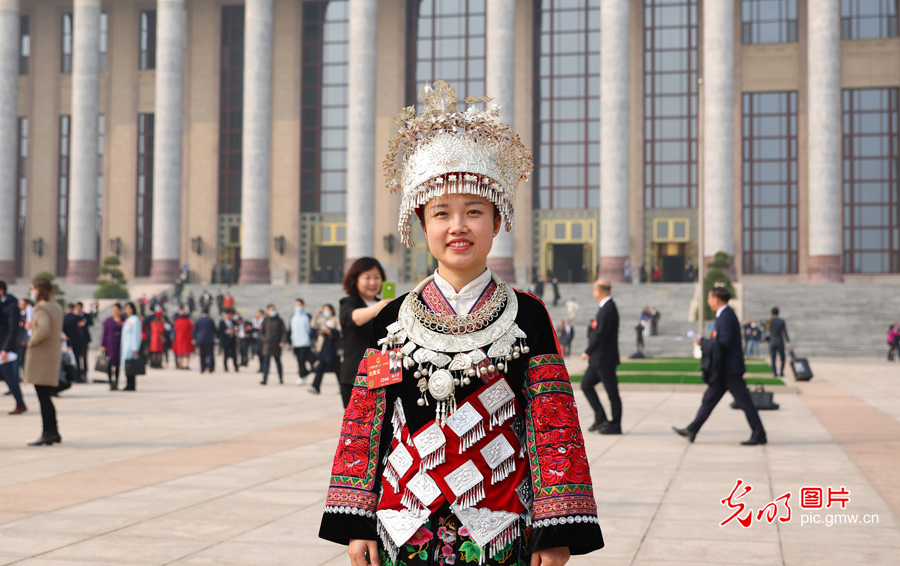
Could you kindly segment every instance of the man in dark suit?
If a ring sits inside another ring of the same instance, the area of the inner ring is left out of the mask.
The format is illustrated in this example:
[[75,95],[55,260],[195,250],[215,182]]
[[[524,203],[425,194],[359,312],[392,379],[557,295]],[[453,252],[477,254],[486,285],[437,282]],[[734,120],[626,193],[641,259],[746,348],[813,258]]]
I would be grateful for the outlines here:
[[693,422],[683,429],[672,427],[675,432],[693,442],[696,435],[726,391],[730,391],[738,405],[744,412],[752,431],[750,439],[740,444],[747,445],[765,444],[767,440],[766,434],[743,377],[745,370],[742,345],[740,321],[727,303],[731,298],[730,293],[726,287],[715,287],[708,293],[708,303],[711,309],[716,312],[715,324],[711,339],[700,339],[694,340],[702,346],[703,342],[709,340],[715,341],[720,350],[718,378],[711,380],[703,397],[701,406]]
[[[780,311],[777,306],[771,310],[771,316],[768,322],[769,338],[769,346],[772,370],[776,377],[784,377],[785,355],[785,345],[789,351],[791,347],[785,321],[778,316]],[[776,354],[780,354],[781,360],[780,371],[776,371]]]
[[[583,377],[581,387],[595,414],[595,420],[589,431],[598,431],[602,434],[621,434],[621,419],[622,407],[618,389],[616,369],[620,362],[618,343],[619,315],[611,296],[611,285],[608,280],[598,279],[594,284],[593,293],[599,304],[597,315],[590,328],[587,347],[581,358],[590,361]],[[611,407],[611,420],[607,421],[605,413],[595,389],[598,382],[602,382],[609,398]]]
[[237,329],[233,319],[233,309],[226,309],[224,313],[223,318],[219,323],[218,328],[218,336],[224,355],[223,364],[225,373],[227,373],[227,360],[232,359],[234,370],[238,372],[237,355],[237,346],[236,339]]
[[83,310],[83,305],[80,310],[75,304],[69,303],[66,308],[66,313],[63,320],[63,332],[68,339],[68,345],[72,348],[76,363],[76,381],[81,382],[86,382],[87,362],[86,358],[88,345],[87,323],[84,317]]
[[215,340],[217,332],[215,323],[209,316],[209,307],[207,306],[202,309],[202,313],[195,324],[192,336],[194,345],[199,348],[200,360],[200,373],[207,371],[212,374],[215,368],[214,353]]

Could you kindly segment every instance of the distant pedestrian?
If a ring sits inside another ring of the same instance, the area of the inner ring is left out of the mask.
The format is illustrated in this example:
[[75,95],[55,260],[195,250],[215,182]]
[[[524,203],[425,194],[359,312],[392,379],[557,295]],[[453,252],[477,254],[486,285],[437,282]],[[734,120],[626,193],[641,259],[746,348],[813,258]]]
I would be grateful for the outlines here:
[[235,300],[233,296],[230,291],[226,291],[223,297],[222,302],[223,307],[226,311],[230,310],[234,310],[236,305]]
[[[767,322],[768,338],[772,369],[775,377],[784,377],[785,355],[785,345],[790,351],[791,345],[786,326],[786,322],[779,317],[779,311],[778,307],[774,307],[771,311],[771,316]],[[780,369],[776,369],[776,357],[779,354],[781,358]]]
[[760,353],[759,345],[762,334],[761,330],[757,324],[749,317],[747,317],[744,327],[744,335],[746,342],[746,348],[745,357],[749,358],[754,355],[758,357]]
[[224,295],[221,289],[219,289],[215,298],[218,310],[219,317],[224,313],[225,306],[224,308]]
[[229,287],[232,285],[234,274],[232,266],[230,264],[226,264],[223,273],[223,279],[225,284]]
[[650,336],[658,336],[658,326],[661,315],[660,311],[658,310],[656,306],[652,306],[649,312],[650,314],[649,318],[650,326]]
[[694,420],[685,428],[672,427],[675,432],[693,442],[695,437],[717,404],[726,392],[731,392],[739,408],[743,410],[752,431],[750,439],[740,443],[744,445],[767,444],[766,433],[743,377],[746,370],[743,355],[740,335],[741,329],[739,321],[733,310],[727,305],[732,296],[726,287],[714,287],[708,294],[707,301],[710,308],[716,313],[715,326],[710,339],[695,339],[696,343],[701,346],[704,358],[701,362],[701,367],[708,362],[712,367],[706,378],[708,387],[703,396],[701,406]]
[[552,277],[551,284],[553,292],[553,306],[557,306],[559,301],[561,297],[559,289],[559,283],[557,277]]
[[194,325],[190,317],[182,307],[172,326],[174,334],[172,349],[176,364],[176,368],[181,369],[189,369],[190,357],[193,352],[194,348],[192,340],[193,329]]
[[632,265],[630,259],[626,259],[625,263],[623,267],[623,274],[624,278],[627,283],[632,283]]
[[200,363],[200,373],[208,372],[212,374],[215,370],[215,361],[214,352],[216,337],[216,327],[215,323],[209,315],[209,307],[205,307],[201,312],[201,315],[194,325],[192,338],[194,344],[199,351]]
[[33,322],[33,332],[28,344],[29,352],[26,359],[25,375],[24,382],[34,385],[41,406],[42,422],[42,433],[39,439],[29,444],[33,446],[48,445],[61,442],[61,437],[58,430],[56,411],[52,401],[52,396],[59,384],[59,377],[62,359],[62,335],[63,313],[59,305],[53,300],[54,288],[50,281],[44,278],[38,278],[32,282],[31,294],[35,301],[35,310]]
[[338,350],[342,342],[340,325],[333,306],[329,304],[325,304],[317,310],[312,323],[318,334],[316,343],[317,359],[314,370],[315,374],[314,380],[309,389],[311,393],[319,394],[324,373],[334,373],[339,377],[341,361]]
[[[618,340],[619,314],[611,295],[611,283],[607,280],[598,278],[593,287],[593,293],[599,304],[596,317],[591,325],[587,347],[581,358],[589,362],[581,383],[581,388],[594,412],[595,420],[588,430],[607,435],[616,435],[621,434],[622,403],[619,395],[616,368],[620,363]],[[610,401],[611,413],[609,422],[595,389],[602,382]]]
[[7,384],[9,390],[15,401],[16,406],[10,414],[20,414],[27,411],[22,395],[19,383],[19,377],[16,370],[16,362],[18,358],[18,343],[20,327],[19,321],[21,317],[18,302],[15,296],[8,294],[6,281],[0,281],[0,373]]
[[887,357],[888,361],[893,361],[895,352],[898,356],[898,361],[900,361],[900,323],[895,322],[890,326],[887,336],[887,343],[889,346],[889,351]]
[[218,330],[218,337],[223,353],[223,367],[225,372],[228,373],[228,360],[231,358],[234,371],[238,373],[237,348],[237,329],[233,317],[233,311],[230,309],[226,309],[222,319],[219,323]]
[[187,308],[187,312],[188,316],[193,316],[193,314],[196,309],[196,304],[194,296],[192,291],[188,291],[187,301],[186,302]]
[[124,320],[122,313],[122,305],[116,302],[112,307],[112,315],[104,321],[100,346],[100,353],[106,355],[109,359],[107,374],[111,391],[118,390],[121,362],[121,337]]
[[658,264],[653,265],[652,277],[652,281],[655,283],[660,281],[661,279],[661,270]]
[[120,353],[126,376],[126,387],[122,390],[127,391],[136,391],[136,374],[129,372],[128,361],[133,360],[139,360],[141,357],[141,352],[143,324],[140,318],[137,314],[135,305],[129,301],[124,307],[125,321],[122,326]]
[[260,333],[262,364],[262,370],[263,376],[260,385],[266,385],[271,362],[273,359],[277,367],[279,382],[283,385],[283,368],[280,356],[283,349],[286,337],[286,330],[284,322],[279,316],[278,312],[275,306],[271,304],[267,306],[268,315],[262,323],[260,329]]
[[573,323],[575,322],[577,313],[579,306],[574,296],[566,302],[567,317],[570,322]]
[[160,369],[163,367],[162,360],[165,347],[165,338],[166,330],[161,307],[157,307],[149,324],[149,339],[150,367]]
[[311,367],[315,365],[315,356],[312,352],[313,343],[311,335],[313,331],[311,317],[306,311],[303,299],[297,298],[295,301],[294,312],[291,316],[287,330],[288,338],[297,361],[299,370],[297,384],[301,385],[305,383]]

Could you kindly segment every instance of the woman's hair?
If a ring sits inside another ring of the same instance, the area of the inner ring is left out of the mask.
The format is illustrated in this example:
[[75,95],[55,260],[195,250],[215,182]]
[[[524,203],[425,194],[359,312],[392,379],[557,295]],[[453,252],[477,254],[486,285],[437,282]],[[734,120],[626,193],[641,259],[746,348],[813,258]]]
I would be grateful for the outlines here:
[[121,303],[117,302],[112,305],[112,308],[116,308],[117,306],[121,311],[122,307]]
[[132,314],[136,314],[138,312],[136,307],[134,303],[132,302],[127,302],[125,305],[126,308],[130,306],[132,310]]
[[47,278],[36,278],[32,284],[36,291],[37,291],[35,300],[36,302],[43,301],[49,301],[54,291],[52,283]]
[[323,309],[326,308],[330,309],[332,313],[334,313],[336,312],[334,308],[330,303],[327,303],[323,305]]
[[370,257],[364,257],[355,261],[348,270],[342,282],[343,289],[349,296],[359,297],[359,292],[357,288],[357,281],[361,274],[374,268],[377,268],[383,280],[386,280],[385,273],[380,263],[377,259]]

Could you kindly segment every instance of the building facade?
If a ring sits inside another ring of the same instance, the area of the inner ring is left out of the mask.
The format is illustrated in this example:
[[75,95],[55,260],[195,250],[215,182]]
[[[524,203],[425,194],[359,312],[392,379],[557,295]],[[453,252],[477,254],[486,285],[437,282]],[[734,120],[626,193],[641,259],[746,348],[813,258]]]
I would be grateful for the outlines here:
[[368,254],[381,259],[391,280],[417,281],[435,267],[423,237],[407,250],[395,235],[399,197],[385,190],[380,167],[400,108],[416,104],[423,84],[443,78],[464,95],[491,95],[534,155],[535,175],[519,187],[514,234],[497,241],[489,262],[497,271],[523,285],[536,276],[587,282],[599,273],[621,282],[625,263],[667,281],[685,281],[688,267],[725,251],[739,280],[836,281],[900,275],[900,43],[897,0],[602,0],[572,0],[40,0],[0,0],[0,216],[0,278],[14,281],[46,270],[73,282],[91,282],[102,259],[116,254],[127,277],[170,283],[185,264],[198,281],[210,281],[228,266],[244,283],[338,281],[346,261]]

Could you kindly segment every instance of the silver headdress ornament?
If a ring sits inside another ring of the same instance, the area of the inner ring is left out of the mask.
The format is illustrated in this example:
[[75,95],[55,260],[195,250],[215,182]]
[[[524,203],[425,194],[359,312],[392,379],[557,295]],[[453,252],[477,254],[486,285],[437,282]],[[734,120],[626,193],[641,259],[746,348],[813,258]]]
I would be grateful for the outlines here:
[[425,105],[420,115],[416,115],[415,107],[407,107],[395,119],[395,123],[404,124],[391,140],[383,168],[390,192],[403,191],[398,227],[403,242],[413,247],[409,218],[416,210],[434,198],[449,194],[474,194],[489,200],[498,207],[505,221],[506,231],[512,230],[516,190],[520,181],[526,180],[533,168],[531,155],[508,125],[499,122],[499,109],[488,96],[464,98],[469,107],[463,112],[457,111],[456,91],[446,82],[439,80],[432,85],[426,85],[418,95]]

